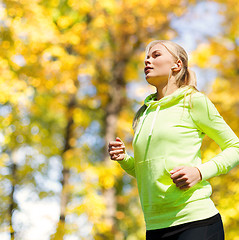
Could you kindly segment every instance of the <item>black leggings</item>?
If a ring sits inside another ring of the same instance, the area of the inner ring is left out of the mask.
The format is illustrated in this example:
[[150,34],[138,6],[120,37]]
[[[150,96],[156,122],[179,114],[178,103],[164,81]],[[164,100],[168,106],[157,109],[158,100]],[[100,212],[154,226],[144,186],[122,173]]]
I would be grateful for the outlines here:
[[183,231],[172,236],[165,237],[160,234],[159,235],[159,231],[155,230],[146,231],[146,240],[158,240],[162,239],[165,240],[224,240],[224,234],[223,225],[221,221],[208,225],[200,227],[194,227]]

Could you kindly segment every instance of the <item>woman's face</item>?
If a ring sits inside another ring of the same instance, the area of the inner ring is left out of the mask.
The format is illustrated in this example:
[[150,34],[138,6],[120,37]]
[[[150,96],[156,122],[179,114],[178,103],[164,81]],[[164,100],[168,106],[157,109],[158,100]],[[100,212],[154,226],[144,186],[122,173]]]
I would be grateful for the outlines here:
[[162,44],[159,43],[155,45],[150,49],[145,61],[145,70],[144,68],[145,76],[146,80],[152,85],[156,86],[160,84],[160,81],[163,82],[167,81],[168,79],[169,74],[176,61],[175,60],[175,59]]

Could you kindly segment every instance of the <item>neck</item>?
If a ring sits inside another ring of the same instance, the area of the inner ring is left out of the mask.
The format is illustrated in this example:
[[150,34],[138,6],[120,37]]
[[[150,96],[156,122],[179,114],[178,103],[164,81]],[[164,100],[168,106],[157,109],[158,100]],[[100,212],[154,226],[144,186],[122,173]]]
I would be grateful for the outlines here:
[[175,90],[179,89],[178,88],[175,82],[171,81],[170,81],[164,86],[159,86],[155,87],[157,88],[157,100],[161,99],[162,97],[172,94]]

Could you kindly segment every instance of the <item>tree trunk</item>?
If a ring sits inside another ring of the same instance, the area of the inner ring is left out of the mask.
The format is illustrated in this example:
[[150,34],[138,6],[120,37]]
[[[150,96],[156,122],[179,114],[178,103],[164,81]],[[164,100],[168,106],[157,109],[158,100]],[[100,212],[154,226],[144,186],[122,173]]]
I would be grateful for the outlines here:
[[10,234],[11,240],[14,240],[15,238],[15,231],[13,227],[13,214],[15,210],[17,205],[15,201],[14,197],[16,186],[17,179],[16,178],[17,166],[15,162],[13,161],[10,167],[11,173],[11,191],[10,196],[9,213],[9,220]]
[[[123,104],[125,100],[125,82],[123,76],[124,71],[126,62],[123,62],[116,64],[113,71],[114,75],[110,83],[110,87],[111,85],[109,96],[110,94],[110,100],[106,108],[105,113],[105,125],[104,132],[105,140],[104,159],[104,163],[106,167],[111,165],[113,162],[109,158],[108,149],[108,145],[109,141],[115,140],[117,127],[117,123],[120,112]],[[104,239],[110,239],[117,234],[117,226],[115,218],[117,208],[116,193],[116,189],[113,187],[109,189],[102,189],[106,205],[106,210],[104,218],[104,222],[108,225],[108,223],[111,227],[111,232],[106,238],[106,235]]]
[[67,210],[67,205],[69,201],[70,197],[69,184],[70,173],[70,169],[66,166],[64,157],[64,153],[65,153],[72,148],[69,143],[71,138],[73,134],[72,127],[73,129],[73,112],[76,107],[76,94],[72,95],[68,105],[66,115],[68,119],[67,126],[65,132],[65,144],[64,149],[62,153],[62,167],[63,165],[62,174],[62,182],[61,180],[62,189],[60,199],[60,215],[56,232],[53,238],[55,240],[63,240],[66,230],[65,223],[66,225],[65,218],[66,220]]

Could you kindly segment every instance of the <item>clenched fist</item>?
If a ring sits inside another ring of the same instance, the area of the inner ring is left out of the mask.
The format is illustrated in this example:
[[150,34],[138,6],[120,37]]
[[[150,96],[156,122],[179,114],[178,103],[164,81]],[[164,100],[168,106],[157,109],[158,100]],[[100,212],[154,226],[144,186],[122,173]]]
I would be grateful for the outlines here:
[[174,168],[171,172],[170,170],[171,178],[177,187],[181,189],[187,189],[193,186],[200,181],[201,181],[201,174],[198,168],[189,166],[181,166]]
[[109,146],[108,150],[111,160],[120,161],[124,159],[126,154],[125,153],[125,146],[121,139],[118,137],[116,137],[116,141],[110,141],[108,146]]

